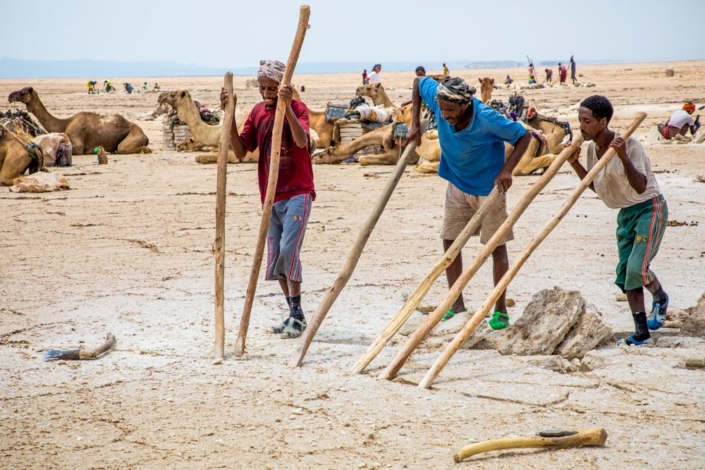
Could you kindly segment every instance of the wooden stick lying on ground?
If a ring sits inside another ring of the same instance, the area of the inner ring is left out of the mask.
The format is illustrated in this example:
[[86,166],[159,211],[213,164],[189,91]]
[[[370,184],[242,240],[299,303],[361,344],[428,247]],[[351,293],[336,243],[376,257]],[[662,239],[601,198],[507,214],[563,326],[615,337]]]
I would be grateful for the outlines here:
[[[514,263],[496,286],[490,295],[461,331],[456,336],[433,365],[419,384],[419,388],[429,388],[444,367],[456,352],[461,348],[490,310],[492,306],[539,244],[544,240],[563,218],[585,190],[589,187],[595,177],[607,164],[615,154],[614,148],[609,148],[582,180],[563,205],[541,231],[525,248]],[[646,113],[640,112],[625,132],[620,135],[626,141],[645,119]]]
[[[417,146],[416,140],[407,145],[378,200],[360,231],[343,268],[321,302],[316,313],[304,332],[297,348],[291,358],[290,363],[291,368],[301,366],[310,344],[328,312],[339,295],[342,291],[352,275],[364,248],[387,204]],[[420,129],[421,134],[425,131],[428,122],[422,121]]]
[[116,342],[115,336],[111,333],[107,333],[105,343],[99,347],[93,350],[75,349],[77,350],[47,350],[43,356],[43,361],[62,360],[89,360],[96,359],[114,346]]
[[373,342],[368,349],[358,361],[352,371],[354,373],[361,373],[378,354],[405,323],[424,298],[436,280],[455,259],[470,238],[477,231],[485,217],[501,197],[498,190],[494,188],[488,197],[483,203],[451,246],[421,282],[389,324]]
[[519,200],[506,219],[497,231],[463,272],[439,306],[425,320],[409,338],[390,364],[380,375],[380,377],[389,380],[393,379],[409,357],[422,341],[441,320],[447,310],[453,303],[468,282],[482,266],[495,249],[502,241],[535,198],[552,179],[557,173],[563,164],[583,143],[583,138],[579,135],[572,143],[559,154],[544,173]]
[[[247,331],[248,331],[251,311],[257,286],[257,282],[262,261],[263,253],[277,184],[281,151],[282,130],[286,112],[286,103],[278,99],[273,129],[273,136],[269,166],[270,166],[267,190],[264,201],[259,233],[244,304],[235,349],[235,356],[240,357],[244,354]],[[282,81],[279,86],[289,85],[298,59],[308,26],[308,22],[310,14],[310,7],[306,5],[300,7],[299,22]]]
[[508,438],[498,439],[476,443],[464,447],[457,453],[453,457],[455,462],[458,463],[475,455],[491,451],[522,448],[564,449],[569,448],[589,446],[604,446],[608,436],[604,428],[593,428],[591,429],[583,430],[571,435],[559,437],[547,437],[537,436]]
[[[215,353],[214,364],[222,363],[224,356],[225,330],[224,323],[224,281],[225,259],[225,224],[226,202],[227,168],[228,150],[231,144],[229,131],[222,131],[220,137],[217,165],[216,217],[215,238],[213,245],[213,250],[215,257]],[[233,87],[233,73],[227,72],[224,77],[224,87],[228,94],[229,99],[224,110],[223,129],[229,130],[232,126],[234,112]]]

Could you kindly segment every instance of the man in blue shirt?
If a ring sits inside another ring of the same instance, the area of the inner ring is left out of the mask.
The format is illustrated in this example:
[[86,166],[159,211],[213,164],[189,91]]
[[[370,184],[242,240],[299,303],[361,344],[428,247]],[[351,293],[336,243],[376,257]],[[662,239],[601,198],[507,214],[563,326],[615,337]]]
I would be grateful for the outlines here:
[[[476,88],[468,86],[462,78],[447,78],[441,84],[429,77],[417,77],[414,82],[412,94],[413,111],[408,140],[420,140],[419,128],[421,104],[422,99],[438,118],[438,132],[442,156],[437,174],[448,181],[442,234],[444,250],[448,250],[495,185],[504,194],[512,185],[512,171],[528,147],[531,137],[521,124],[509,120],[473,96]],[[507,217],[506,198],[502,198],[502,203],[486,216],[480,229],[481,243],[486,244]],[[510,230],[503,242],[492,252],[494,281],[495,286],[508,270],[508,256],[505,242],[514,238]],[[495,304],[495,310],[489,323],[493,329],[507,328],[509,321],[504,292]],[[461,253],[445,271],[450,288],[463,272]],[[444,317],[445,321],[457,313],[465,311],[464,301],[461,293]],[[509,143],[515,147],[505,163],[505,142]]]

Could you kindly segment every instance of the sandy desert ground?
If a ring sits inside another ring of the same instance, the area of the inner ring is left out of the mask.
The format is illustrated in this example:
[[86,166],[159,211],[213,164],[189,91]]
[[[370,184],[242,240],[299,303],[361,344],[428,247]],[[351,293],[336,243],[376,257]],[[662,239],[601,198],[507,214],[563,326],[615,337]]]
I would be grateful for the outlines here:
[[[212,365],[214,336],[213,257],[216,167],[195,164],[194,155],[162,150],[161,121],[143,120],[156,106],[156,93],[86,95],[86,79],[0,80],[0,97],[29,84],[36,88],[50,111],[62,118],[80,111],[119,112],[143,127],[155,152],[150,155],[109,155],[109,165],[97,166],[94,156],[74,156],[74,167],[53,170],[71,181],[70,191],[39,194],[14,194],[0,187],[0,467],[9,469],[88,468],[461,468],[512,469],[705,468],[705,371],[684,368],[685,359],[705,358],[705,342],[669,329],[656,333],[656,347],[644,349],[603,346],[587,354],[580,371],[567,372],[552,358],[501,356],[494,351],[460,350],[428,391],[415,387],[451,336],[423,344],[393,383],[376,378],[404,339],[397,337],[362,375],[350,375],[351,368],[443,252],[439,238],[445,182],[407,169],[370,239],[353,276],[323,324],[300,370],[287,367],[296,343],[268,333],[286,306],[276,283],[259,282],[245,359],[235,359],[232,354],[261,213],[254,165],[228,165],[226,256],[226,359],[222,365]],[[582,292],[619,336],[632,330],[631,315],[613,283],[616,215],[588,191],[530,259],[509,288],[514,322],[535,293],[554,286]],[[626,127],[638,110],[649,114],[636,136],[643,137],[656,122],[664,122],[686,99],[705,104],[705,61],[577,67],[582,79],[597,84],[594,88],[563,87],[524,92],[543,112],[577,124],[577,102],[594,93],[608,95],[617,109],[612,128]],[[656,144],[646,146],[673,219],[687,224],[669,227],[653,267],[671,296],[671,309],[691,308],[705,290],[705,184],[694,179],[705,172],[705,146]],[[339,269],[393,168],[339,165],[314,167],[317,193],[304,246],[304,310],[311,316]],[[603,426],[609,434],[606,447],[550,451],[528,450],[487,454],[456,465],[451,456],[470,441],[531,434],[546,428],[582,429]],[[510,263],[562,204],[578,181],[566,165],[515,226],[515,240],[509,244]],[[313,108],[352,98],[359,74],[295,76],[294,84],[307,87],[303,99]],[[223,77],[156,78],[130,78],[133,85],[158,81],[163,90],[187,88],[205,104],[215,106]],[[41,361],[47,349],[98,345],[108,331],[117,335],[117,348],[96,361]],[[471,310],[478,308],[491,290],[491,270],[485,265],[464,292]],[[411,73],[382,73],[391,98],[398,104],[410,98]],[[462,71],[458,74],[474,84],[480,76],[523,77],[523,69]],[[250,106],[259,99],[255,89],[245,89],[246,76],[234,78],[240,106]],[[508,195],[510,209],[538,177],[518,177]],[[424,303],[439,303],[446,291],[445,279],[439,279]],[[481,246],[474,237],[463,252],[467,264]],[[510,91],[496,90],[493,96],[506,100]],[[674,78],[665,77],[666,67],[675,67]]]

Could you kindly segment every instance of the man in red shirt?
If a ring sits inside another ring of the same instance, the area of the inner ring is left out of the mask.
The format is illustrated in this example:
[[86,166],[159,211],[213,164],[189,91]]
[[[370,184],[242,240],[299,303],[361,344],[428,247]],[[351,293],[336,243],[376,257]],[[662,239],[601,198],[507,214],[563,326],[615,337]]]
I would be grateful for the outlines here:
[[[309,143],[309,119],[307,105],[293,99],[293,87],[289,85],[279,87],[286,67],[280,61],[261,61],[257,77],[262,101],[254,106],[239,133],[234,118],[231,130],[231,143],[235,154],[240,160],[249,152],[259,148],[258,177],[261,199],[263,203],[267,189],[273,130],[277,103],[280,98],[287,103],[286,116],[283,128],[281,155],[277,185],[267,237],[268,246],[266,272],[266,280],[278,280],[289,305],[289,317],[272,329],[274,333],[281,334],[282,339],[299,337],[307,325],[301,306],[302,267],[300,260],[300,253],[315,193]],[[222,109],[228,101],[227,92],[223,89],[220,96]],[[237,97],[232,95],[236,103]]]

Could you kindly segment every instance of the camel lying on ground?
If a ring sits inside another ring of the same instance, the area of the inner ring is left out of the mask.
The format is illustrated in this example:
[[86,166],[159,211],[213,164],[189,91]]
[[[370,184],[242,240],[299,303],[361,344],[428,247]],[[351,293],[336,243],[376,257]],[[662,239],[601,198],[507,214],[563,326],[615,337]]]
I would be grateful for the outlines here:
[[30,174],[36,172],[42,165],[30,156],[24,145],[10,135],[6,129],[0,126],[0,184],[11,186],[14,179],[23,175],[28,168],[30,168]]
[[[543,130],[533,128],[523,123],[522,124],[527,130],[532,133],[532,138],[524,154],[515,168],[512,173],[513,176],[526,176],[535,172],[541,169],[547,168],[554,160],[556,156],[563,148],[561,144],[565,136],[565,132],[560,124],[553,124],[553,128],[546,132]],[[426,152],[422,159],[414,169],[419,172],[424,173],[437,173],[440,160],[440,143],[437,140],[433,141],[429,141],[429,145],[438,142],[438,152]],[[505,142],[505,161],[509,156],[514,148],[509,144]],[[544,128],[549,128],[545,124]]]
[[47,111],[33,87],[27,87],[11,93],[8,98],[9,102],[21,102],[25,104],[28,111],[32,113],[48,132],[55,132],[66,133],[70,138],[74,154],[91,154],[96,147],[101,146],[108,152],[123,154],[142,153],[151,153],[152,151],[148,146],[149,140],[140,127],[119,115],[103,116],[90,112],[80,112],[66,119],[60,119],[53,116]]
[[[361,156],[359,160],[360,165],[387,165],[396,164],[401,154],[401,147],[395,143],[393,134],[395,123],[405,122],[409,127],[411,121],[411,114],[412,104],[406,103],[395,112],[394,124],[390,124],[366,133],[349,143],[329,148],[314,157],[313,162],[317,164],[338,164],[365,148],[371,146],[383,146],[383,152],[378,154]],[[428,151],[433,152],[433,143],[426,141],[426,134],[422,138],[422,143],[411,158],[410,163],[415,164],[423,154]]]
[[[191,149],[199,150],[199,145],[212,147],[216,149],[219,145],[222,128],[222,124],[216,125],[208,125],[201,119],[199,111],[188,90],[177,90],[175,91],[161,93],[158,99],[159,104],[168,104],[176,110],[179,119],[188,125],[193,137],[176,145],[178,150],[187,150]],[[320,142],[326,143],[326,148],[330,143],[334,124],[325,122],[325,111],[317,111],[309,109],[309,117],[310,137],[317,147]],[[248,152],[243,160],[238,160],[230,149],[227,163],[250,163],[257,162],[259,157],[258,149],[253,153]],[[217,159],[217,153],[197,155],[196,162],[205,164],[216,163]],[[245,113],[237,111],[236,120],[240,131],[250,110]],[[327,141],[321,135],[318,130],[323,129],[327,136]],[[294,91],[294,99],[299,100],[298,92]]]

